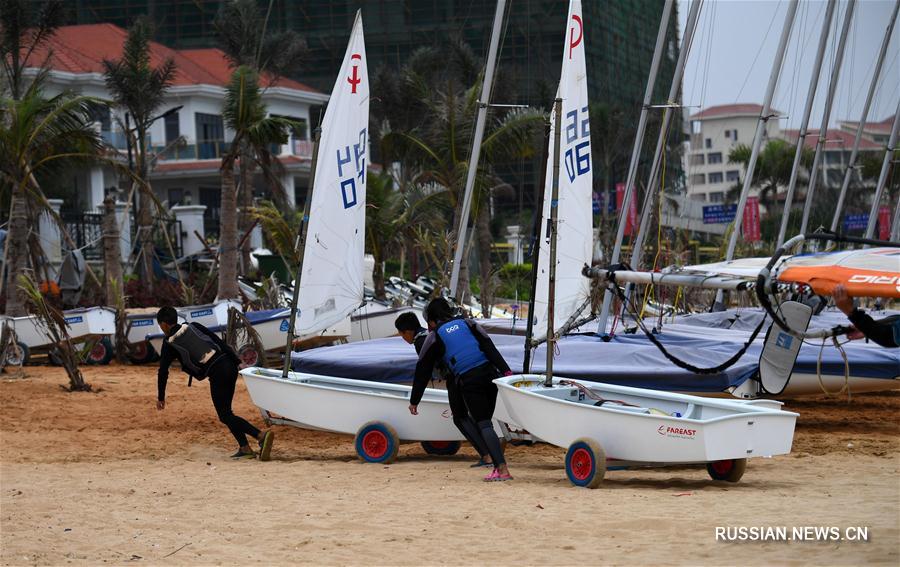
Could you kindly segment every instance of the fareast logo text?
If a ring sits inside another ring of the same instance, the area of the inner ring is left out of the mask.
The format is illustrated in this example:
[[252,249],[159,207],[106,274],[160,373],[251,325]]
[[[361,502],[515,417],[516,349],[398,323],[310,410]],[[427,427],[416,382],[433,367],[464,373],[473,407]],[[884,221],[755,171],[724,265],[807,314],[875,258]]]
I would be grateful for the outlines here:
[[689,429],[685,428],[660,425],[657,430],[658,434],[663,436],[677,438],[690,439],[694,439],[697,431],[696,429]]

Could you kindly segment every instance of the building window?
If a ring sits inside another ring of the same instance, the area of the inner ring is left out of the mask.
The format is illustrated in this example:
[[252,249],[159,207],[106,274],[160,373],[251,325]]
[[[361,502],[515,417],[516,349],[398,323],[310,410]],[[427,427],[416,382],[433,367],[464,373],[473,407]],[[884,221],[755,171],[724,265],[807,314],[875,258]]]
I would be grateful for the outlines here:
[[182,204],[184,199],[184,190],[181,188],[170,188],[168,191],[168,199],[169,207],[173,207]]
[[705,155],[701,153],[697,153],[699,154],[694,154],[690,156],[690,165],[705,165]]
[[733,182],[735,182],[739,181],[739,171],[737,170],[730,170],[726,172],[726,181]]
[[175,112],[164,117],[165,139],[167,144],[172,144],[180,136],[179,113]]
[[693,201],[702,202],[706,202],[706,194],[704,193],[694,193],[690,195],[690,199]]
[[207,235],[214,235],[218,238],[220,219],[220,207],[221,199],[220,188],[216,187],[199,187],[199,198],[200,204],[206,206],[204,213],[204,230]]
[[706,182],[706,176],[702,172],[698,174],[692,174],[690,177],[690,183],[693,185],[704,185]]
[[724,133],[725,138],[730,138],[731,136],[731,130],[725,130]]
[[719,183],[723,183],[723,174],[720,172],[711,172],[708,176],[708,180],[710,184]]
[[712,142],[711,138],[706,138],[705,141],[705,148],[709,149],[710,148],[712,147]]
[[710,202],[716,203],[720,203],[724,201],[724,192],[720,191],[716,192],[711,192],[708,194]]
[[197,151],[198,159],[214,159],[222,156],[224,148],[224,128],[222,116],[200,113],[195,114],[196,127]]
[[733,135],[732,137],[734,142],[737,142],[738,140],[738,132],[735,128],[735,130],[732,130]]
[[710,164],[718,164],[722,163],[723,157],[721,152],[713,152],[708,154],[707,162]]

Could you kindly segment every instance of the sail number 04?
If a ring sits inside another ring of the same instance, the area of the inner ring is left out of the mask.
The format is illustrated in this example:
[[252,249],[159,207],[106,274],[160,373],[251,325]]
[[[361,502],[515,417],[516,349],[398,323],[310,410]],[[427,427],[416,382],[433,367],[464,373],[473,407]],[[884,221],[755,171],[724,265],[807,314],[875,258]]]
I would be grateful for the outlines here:
[[356,144],[345,146],[342,158],[342,150],[338,149],[336,153],[339,179],[344,177],[343,166],[353,163],[353,168],[348,171],[351,175],[348,179],[341,179],[340,184],[344,208],[347,209],[357,204],[357,187],[356,182],[358,178],[360,186],[365,186],[366,165],[366,144],[367,129],[363,128],[360,132]]

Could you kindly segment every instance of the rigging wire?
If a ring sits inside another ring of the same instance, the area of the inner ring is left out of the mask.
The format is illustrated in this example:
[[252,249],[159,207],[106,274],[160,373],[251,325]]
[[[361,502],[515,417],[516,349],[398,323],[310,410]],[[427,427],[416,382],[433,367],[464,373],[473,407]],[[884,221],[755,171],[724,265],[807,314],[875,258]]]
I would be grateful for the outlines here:
[[771,31],[780,9],[781,2],[779,2],[779,6],[775,9],[765,34],[761,42],[756,54],[746,75],[743,83],[733,103],[737,103],[741,96],[752,74],[753,69],[761,54],[764,47],[767,43],[767,39]]

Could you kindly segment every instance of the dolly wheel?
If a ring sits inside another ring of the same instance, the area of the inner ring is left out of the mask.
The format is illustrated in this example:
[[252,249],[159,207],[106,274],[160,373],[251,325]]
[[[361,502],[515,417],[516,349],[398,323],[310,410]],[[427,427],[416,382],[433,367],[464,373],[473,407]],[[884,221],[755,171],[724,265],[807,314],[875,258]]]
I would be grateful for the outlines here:
[[734,459],[715,461],[707,464],[707,471],[711,478],[715,480],[721,480],[735,483],[739,481],[745,473],[747,464],[747,458],[741,459]]
[[421,445],[427,454],[432,455],[447,456],[454,455],[461,449],[461,443],[458,441],[422,441]]
[[151,344],[148,341],[144,340],[129,345],[129,359],[132,364],[138,365],[153,362],[156,356],[155,350]]
[[574,485],[593,489],[600,485],[605,475],[606,469],[606,455],[601,445],[591,438],[580,438],[569,446],[565,459],[567,476]]
[[242,363],[249,367],[254,367],[258,365],[259,359],[259,355],[257,350],[252,344],[248,344],[241,347],[238,352],[238,357],[241,359]]
[[113,350],[111,342],[107,337],[104,337],[96,342],[88,353],[87,358],[88,364],[99,365],[107,365],[113,359]]
[[17,342],[10,345],[6,353],[6,357],[5,364],[12,366],[23,366],[28,362],[30,355],[29,347],[24,342]]
[[398,436],[394,428],[383,422],[373,421],[367,423],[360,428],[356,435],[355,446],[358,455],[364,462],[379,463],[389,463],[396,459],[400,444]]

